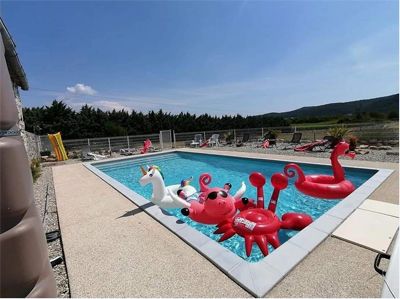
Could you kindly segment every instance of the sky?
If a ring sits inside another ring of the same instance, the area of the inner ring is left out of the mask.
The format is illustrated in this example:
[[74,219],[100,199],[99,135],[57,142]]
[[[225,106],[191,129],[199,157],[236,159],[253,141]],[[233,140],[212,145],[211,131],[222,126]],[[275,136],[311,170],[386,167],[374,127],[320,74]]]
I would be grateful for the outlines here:
[[84,103],[106,110],[133,109],[144,112],[162,109],[171,113],[186,112],[219,115],[227,114],[256,115],[271,112],[284,112],[307,106],[377,97],[397,93],[399,88],[399,9],[397,1],[190,1],[0,1],[0,13],[17,46],[17,51],[28,78],[30,90],[21,92],[23,104],[28,107],[48,105],[55,99],[62,100],[78,111]]

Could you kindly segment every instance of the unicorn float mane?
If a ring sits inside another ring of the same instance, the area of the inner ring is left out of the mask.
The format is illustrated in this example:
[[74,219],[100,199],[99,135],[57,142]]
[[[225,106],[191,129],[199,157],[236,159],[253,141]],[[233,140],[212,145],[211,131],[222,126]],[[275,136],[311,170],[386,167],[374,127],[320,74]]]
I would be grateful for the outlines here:
[[160,174],[163,180],[164,180],[164,176],[162,170],[161,172],[161,168],[155,165],[149,166],[147,164],[147,172],[143,166],[140,166],[141,171],[143,175],[143,176],[147,175],[147,173],[153,170],[153,169],[158,171]]
[[164,177],[163,172],[162,172],[160,167],[156,165],[153,165],[148,168],[148,172],[154,169],[156,169],[160,174],[163,179],[164,179]]

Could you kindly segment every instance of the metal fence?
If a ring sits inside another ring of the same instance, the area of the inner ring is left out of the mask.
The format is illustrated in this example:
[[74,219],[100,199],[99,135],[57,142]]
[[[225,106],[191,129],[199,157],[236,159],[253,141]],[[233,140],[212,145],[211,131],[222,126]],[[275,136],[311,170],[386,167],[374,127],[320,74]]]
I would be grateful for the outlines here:
[[[116,137],[92,138],[63,140],[64,145],[65,149],[69,152],[76,151],[82,151],[83,149],[87,149],[90,151],[102,153],[103,152],[118,152],[122,149],[138,149],[143,146],[143,141],[147,139],[151,140],[154,147],[160,148],[160,134],[149,134],[147,135],[124,136]],[[50,143],[47,136],[43,135],[45,136],[40,136],[41,144],[41,151],[52,151]]]
[[[156,148],[165,149],[184,147],[190,146],[193,142],[195,134],[202,134],[202,140],[207,140],[214,134],[218,134],[220,142],[224,143],[228,140],[234,143],[242,139],[246,134],[250,141],[260,140],[265,133],[269,131],[273,131],[277,133],[277,138],[282,142],[287,142],[291,140],[294,132],[302,132],[302,142],[308,142],[314,140],[321,139],[325,136],[329,135],[329,129],[340,126],[350,129],[349,135],[357,137],[360,143],[374,144],[378,143],[394,145],[398,145],[399,135],[399,122],[383,122],[381,123],[363,123],[324,125],[311,125],[313,124],[283,127],[273,127],[253,128],[188,132],[176,133],[171,130],[165,130],[158,133],[141,135],[97,138],[88,138],[82,139],[64,140],[64,145],[67,151],[80,151],[85,148],[100,153],[105,151],[117,152],[121,149],[137,149],[141,147],[145,139],[150,139]],[[41,151],[48,150],[52,150],[49,142],[47,136],[40,136]]]

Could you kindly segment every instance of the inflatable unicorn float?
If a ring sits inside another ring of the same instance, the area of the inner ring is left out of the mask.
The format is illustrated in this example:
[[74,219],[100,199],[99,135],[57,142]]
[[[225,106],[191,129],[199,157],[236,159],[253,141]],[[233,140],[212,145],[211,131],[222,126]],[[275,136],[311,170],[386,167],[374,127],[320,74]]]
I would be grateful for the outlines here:
[[[140,179],[139,182],[141,186],[145,186],[150,183],[151,183],[153,187],[153,191],[152,196],[150,200],[155,204],[160,207],[165,209],[176,208],[181,208],[185,207],[186,200],[196,194],[197,190],[192,186],[190,186],[190,182],[192,178],[186,180],[182,180],[181,184],[166,186],[164,182],[164,176],[159,167],[155,165],[147,166],[147,171],[142,165],[140,168],[143,175]],[[175,200],[170,196],[170,192],[179,196],[179,200]]]
[[[203,181],[211,180],[211,177],[207,174],[201,175],[200,180],[201,191],[200,193],[189,183],[192,181],[193,177],[183,180],[178,184],[166,186],[164,180],[164,176],[160,168],[155,165],[147,166],[147,170],[141,166],[140,168],[143,176],[140,178],[139,182],[141,186],[145,186],[151,183],[153,187],[153,192],[150,200],[155,204],[164,209],[183,208],[189,208],[194,216],[199,222],[207,224],[211,222],[213,224],[219,223],[206,218],[213,218],[213,216],[207,217],[209,213],[211,215],[220,213],[218,207],[215,211],[211,212],[215,208],[211,206],[204,209],[204,195],[205,185]],[[239,200],[246,190],[246,186],[243,181],[241,186],[234,196],[228,195],[231,185],[230,183],[226,183],[223,190],[227,195],[228,199]],[[228,205],[230,210],[231,206],[232,205]]]

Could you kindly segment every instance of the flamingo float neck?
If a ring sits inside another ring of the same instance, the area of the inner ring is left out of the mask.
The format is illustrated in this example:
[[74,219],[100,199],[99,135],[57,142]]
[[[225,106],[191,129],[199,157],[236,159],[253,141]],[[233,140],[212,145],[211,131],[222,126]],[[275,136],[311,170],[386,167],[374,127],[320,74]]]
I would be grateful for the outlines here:
[[335,181],[339,182],[344,180],[345,178],[345,174],[343,168],[339,162],[338,159],[338,155],[333,155],[333,152],[330,159],[333,171],[333,175],[335,179]]
[[345,180],[345,173],[343,168],[339,162],[338,158],[340,157],[338,156],[345,155],[351,157],[352,159],[356,156],[355,155],[354,153],[348,153],[349,146],[346,142],[342,141],[337,145],[331,154],[330,158],[333,171],[333,175],[335,179],[336,182],[340,182],[344,180]]

